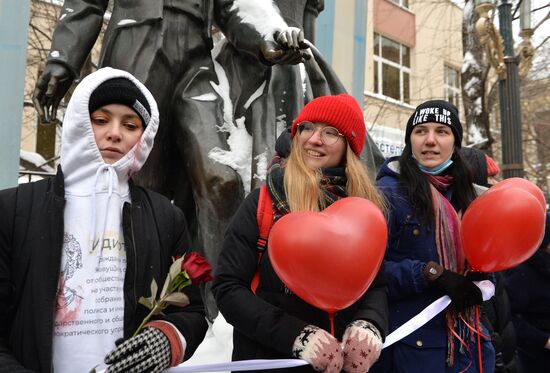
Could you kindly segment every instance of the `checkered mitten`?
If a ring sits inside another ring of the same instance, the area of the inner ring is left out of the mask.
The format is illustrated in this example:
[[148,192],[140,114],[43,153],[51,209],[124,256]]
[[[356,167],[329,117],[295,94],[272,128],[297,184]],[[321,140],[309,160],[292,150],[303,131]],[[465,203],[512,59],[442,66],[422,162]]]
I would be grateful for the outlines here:
[[344,370],[349,373],[367,372],[378,359],[380,355],[382,347],[382,339],[380,333],[376,327],[368,321],[362,320],[356,320],[349,324],[344,333],[342,342],[344,346]]
[[140,334],[125,341],[116,348],[105,357],[105,363],[109,365],[105,373],[132,372],[146,372],[156,373],[161,372],[167,368],[179,364],[183,357],[183,349],[174,329],[169,323],[159,321],[155,321],[148,324]]
[[317,371],[327,373],[337,373],[342,369],[343,361],[343,357],[341,347],[339,341],[327,332],[313,325],[308,325],[299,334],[294,343],[292,352],[295,357],[305,360]]

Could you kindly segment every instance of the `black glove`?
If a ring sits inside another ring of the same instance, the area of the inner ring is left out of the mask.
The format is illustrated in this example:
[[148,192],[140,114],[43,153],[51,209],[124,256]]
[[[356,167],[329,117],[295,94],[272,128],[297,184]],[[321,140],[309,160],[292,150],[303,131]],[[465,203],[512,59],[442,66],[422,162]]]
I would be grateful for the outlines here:
[[424,275],[428,282],[432,283],[451,298],[452,302],[457,308],[462,309],[466,307],[481,304],[483,301],[481,290],[469,279],[462,275],[443,268],[440,264],[433,262],[429,262],[424,269]]
[[480,281],[489,280],[490,278],[490,274],[482,272],[472,271],[470,271],[465,274],[465,276],[466,278],[471,281]]
[[171,361],[171,347],[168,337],[160,330],[154,327],[146,327],[144,331],[136,336],[129,339],[122,343],[105,357],[105,363],[109,365],[105,373],[128,372],[144,372],[159,373],[168,368]]

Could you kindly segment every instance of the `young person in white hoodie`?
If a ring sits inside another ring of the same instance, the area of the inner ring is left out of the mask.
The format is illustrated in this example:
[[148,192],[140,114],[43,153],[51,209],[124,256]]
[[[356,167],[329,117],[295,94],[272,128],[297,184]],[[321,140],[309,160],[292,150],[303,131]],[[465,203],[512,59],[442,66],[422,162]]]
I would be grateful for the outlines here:
[[[135,78],[127,72],[110,68],[103,68],[85,78],[76,88],[69,103],[63,123],[60,166],[55,177],[0,191],[0,372],[86,372],[105,361],[109,372],[144,371],[160,372],[189,358],[203,339],[207,328],[204,309],[198,288],[192,285],[183,289],[191,303],[183,308],[169,307],[139,335],[131,337],[149,310],[137,302],[139,298],[151,296],[150,284],[153,278],[159,284],[163,283],[174,256],[183,255],[191,246],[183,213],[161,195],[133,185],[130,177],[143,166],[151,150],[159,119],[157,106],[150,92]],[[122,344],[114,342],[125,339]]]

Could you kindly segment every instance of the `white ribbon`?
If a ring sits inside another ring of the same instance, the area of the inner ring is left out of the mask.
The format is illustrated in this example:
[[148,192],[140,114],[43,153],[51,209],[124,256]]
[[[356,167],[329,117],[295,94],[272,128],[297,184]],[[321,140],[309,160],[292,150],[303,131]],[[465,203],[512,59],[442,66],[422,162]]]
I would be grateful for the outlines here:
[[[306,361],[299,359],[277,359],[265,360],[256,359],[228,362],[188,365],[184,363],[176,367],[166,370],[167,373],[187,373],[208,372],[231,371],[242,371],[266,369],[274,369],[294,367],[308,365]],[[387,336],[382,348],[385,348],[407,336],[421,327],[434,317],[441,312],[451,303],[451,300],[446,294],[432,303],[418,314]],[[488,280],[478,282],[474,282],[481,290],[484,301],[488,300],[493,296],[495,291],[494,284]]]
[[[451,302],[450,296],[445,295],[435,301],[428,306],[417,315],[415,316],[388,335],[383,346],[383,349],[402,339],[421,327],[446,308]],[[483,280],[485,281],[473,282],[481,289],[483,300],[485,301],[491,298],[494,294],[495,289],[493,283],[488,280]]]
[[177,367],[171,368],[165,371],[167,373],[183,373],[206,372],[231,371],[246,371],[253,370],[272,369],[287,368],[308,365],[307,361],[299,359],[273,359],[269,360],[256,359],[252,360],[245,360],[219,363],[199,364],[189,365],[181,364]]

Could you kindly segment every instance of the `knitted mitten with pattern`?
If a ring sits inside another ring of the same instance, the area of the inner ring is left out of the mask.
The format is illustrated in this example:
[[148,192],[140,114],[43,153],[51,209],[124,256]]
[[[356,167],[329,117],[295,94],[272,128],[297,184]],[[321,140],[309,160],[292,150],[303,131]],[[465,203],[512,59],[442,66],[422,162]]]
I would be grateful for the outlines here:
[[305,360],[317,371],[327,373],[337,373],[342,369],[343,363],[343,356],[341,347],[339,341],[326,331],[313,325],[307,325],[300,333],[296,339],[293,346],[293,355],[298,358]]
[[349,373],[367,372],[378,359],[380,355],[382,347],[382,340],[379,330],[371,323],[364,320],[356,320],[349,324],[345,331],[343,338],[344,370]]

